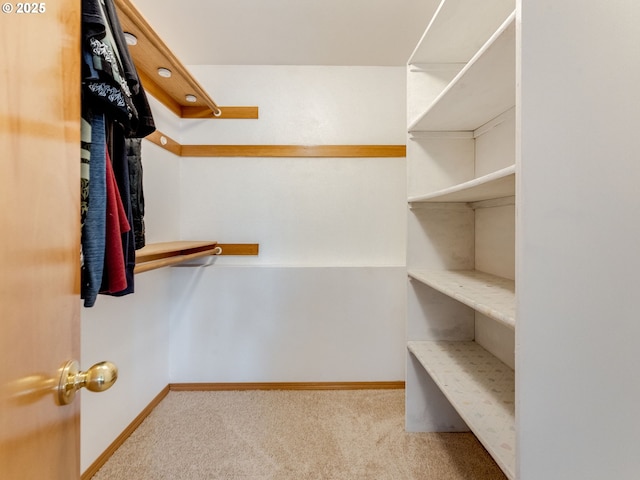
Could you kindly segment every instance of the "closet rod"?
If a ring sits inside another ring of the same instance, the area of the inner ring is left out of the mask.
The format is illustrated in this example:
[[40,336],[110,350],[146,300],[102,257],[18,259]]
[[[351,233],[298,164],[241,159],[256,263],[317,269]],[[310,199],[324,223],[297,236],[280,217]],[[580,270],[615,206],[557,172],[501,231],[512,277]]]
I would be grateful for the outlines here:
[[168,257],[141,263],[136,265],[135,268],[134,273],[142,273],[147,271],[170,266],[185,262],[189,260],[205,257],[205,256],[218,255],[222,254],[222,250],[221,247],[216,247],[212,249],[201,251],[190,254],[180,255]]
[[192,89],[194,95],[202,100],[211,110],[213,115],[217,117],[222,116],[222,111],[205,90],[191,75],[180,61],[166,45],[149,24],[144,17],[129,0],[114,0],[115,4],[122,15],[126,17],[151,44],[158,51],[167,58],[170,64],[170,69],[182,76]]

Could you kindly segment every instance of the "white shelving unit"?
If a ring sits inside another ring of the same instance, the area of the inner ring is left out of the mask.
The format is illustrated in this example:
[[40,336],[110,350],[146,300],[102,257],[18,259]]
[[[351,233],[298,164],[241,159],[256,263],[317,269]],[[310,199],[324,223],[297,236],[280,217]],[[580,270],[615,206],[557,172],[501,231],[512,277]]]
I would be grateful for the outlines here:
[[[640,385],[636,364],[638,335],[637,304],[640,228],[636,219],[640,204],[636,181],[640,176],[635,134],[640,126],[638,89],[640,63],[628,60],[637,58],[640,10],[639,2],[619,2],[614,6],[595,0],[577,2],[494,0],[443,0],[410,60],[407,69],[407,199],[407,251],[408,279],[407,312],[406,425],[407,431],[473,431],[510,480],[637,478],[640,460],[634,449],[640,441],[638,408]],[[479,280],[487,292],[479,292],[468,282],[466,271],[508,280],[509,302],[494,304],[492,281]],[[495,364],[500,374],[487,379]]]
[[516,326],[515,273],[515,214],[516,178],[515,155],[515,68],[516,28],[514,0],[443,0],[409,61],[407,75],[409,220],[407,265],[409,278],[407,384],[407,430],[415,431],[471,429],[510,479],[515,478],[516,439],[514,397],[513,345]]

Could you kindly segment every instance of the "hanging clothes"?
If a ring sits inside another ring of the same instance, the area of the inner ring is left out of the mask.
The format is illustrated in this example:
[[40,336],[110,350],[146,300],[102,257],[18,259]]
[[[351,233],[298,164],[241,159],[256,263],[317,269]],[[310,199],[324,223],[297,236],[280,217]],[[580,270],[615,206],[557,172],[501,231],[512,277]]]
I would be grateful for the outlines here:
[[108,117],[110,121],[117,121],[128,126],[137,115],[133,102],[129,83],[125,80],[122,69],[120,56],[115,44],[108,19],[105,14],[103,0],[83,0],[82,26],[83,38],[83,102],[98,111],[103,111]]
[[128,288],[122,241],[122,235],[131,230],[127,217],[127,213],[123,205],[109,155],[107,151],[107,179],[106,183],[107,187],[106,230],[107,234],[106,239],[106,243],[104,267],[104,272],[102,280],[101,293],[115,293],[123,291]]
[[[82,0],[82,84],[83,124],[82,172],[81,185],[82,247],[82,297],[87,308],[94,305],[98,293],[121,295],[133,293],[136,241],[135,227],[144,223],[137,219],[134,223],[132,197],[138,203],[143,196],[141,174],[130,172],[126,143],[127,138],[142,138],[156,130],[148,101],[128,49],[113,0]],[[116,206],[117,215],[113,216],[113,194],[117,195],[122,208]],[[87,144],[87,138],[91,138],[91,145]],[[115,254],[114,247],[121,253]]]
[[81,228],[84,228],[84,226],[88,209],[89,195],[90,167],[91,132],[91,120],[87,118],[84,111],[81,120],[81,169],[80,173],[81,181]]
[[142,86],[123,34],[122,29],[113,0],[105,0],[105,10],[113,32],[115,32],[113,37],[116,46],[120,54],[122,72],[133,96],[133,102],[138,116],[133,118],[130,130],[125,133],[127,138],[143,138],[155,131],[155,123],[153,117],[146,95]]
[[[125,138],[121,126],[114,124],[110,135],[113,168],[114,174],[124,207],[124,213],[129,224],[133,226],[133,219],[131,201],[130,176],[129,175],[128,160],[126,152]],[[127,284],[121,291],[112,291],[111,294],[118,296],[134,293],[135,244],[133,228],[123,232],[121,236],[121,242],[123,253],[123,258]]]
[[87,209],[84,222],[81,231],[82,266],[81,271],[81,296],[84,300],[84,307],[90,307],[94,305],[101,285],[104,265],[106,221],[106,145],[105,119],[104,114],[93,114],[85,111],[85,118],[89,117],[87,122],[82,122],[81,128],[86,131],[81,135],[85,138],[87,127],[90,131],[91,142],[89,146],[90,153],[86,159],[89,173]]
[[145,233],[145,225],[144,221],[145,205],[143,186],[143,175],[141,139],[137,138],[126,139],[126,152],[128,160],[131,199],[133,223],[133,227],[135,239],[135,249],[137,250],[144,247],[146,242]]

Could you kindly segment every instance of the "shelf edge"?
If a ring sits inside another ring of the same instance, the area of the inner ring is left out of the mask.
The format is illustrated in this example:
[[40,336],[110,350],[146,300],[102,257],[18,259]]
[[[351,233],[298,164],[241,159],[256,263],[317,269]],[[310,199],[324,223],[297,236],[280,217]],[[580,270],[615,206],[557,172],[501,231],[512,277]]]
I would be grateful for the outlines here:
[[446,200],[438,200],[439,197],[443,197],[457,193],[463,193],[464,191],[479,187],[513,176],[515,177],[515,164],[509,166],[478,178],[424,195],[410,197],[408,200],[410,203],[429,202],[443,202],[447,203],[452,202],[473,202],[515,195],[515,184],[513,192],[501,193],[494,196],[483,196],[483,198],[477,198]]
[[[407,273],[409,277],[442,293],[485,315],[491,319],[510,328],[515,331],[516,325],[516,318],[508,313],[497,310],[490,305],[469,296],[455,291],[444,286],[440,283],[431,279],[425,275],[425,271],[415,270],[408,269]],[[469,271],[461,271],[466,272],[481,273],[489,278],[492,277],[505,281],[513,282],[511,280],[477,271],[473,270]]]

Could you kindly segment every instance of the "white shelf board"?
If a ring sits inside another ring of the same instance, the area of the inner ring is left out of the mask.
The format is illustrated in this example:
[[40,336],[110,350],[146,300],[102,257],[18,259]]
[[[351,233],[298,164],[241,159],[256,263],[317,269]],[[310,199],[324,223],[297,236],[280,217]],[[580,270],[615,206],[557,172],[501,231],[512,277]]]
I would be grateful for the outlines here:
[[420,131],[473,131],[514,106],[515,102],[515,14],[514,11],[487,42],[424,112],[408,128],[409,132]]
[[450,187],[424,195],[411,197],[407,200],[411,203],[430,202],[473,202],[506,197],[515,195],[515,164],[478,178]]
[[516,315],[515,288],[515,281],[474,270],[433,270],[411,269],[407,272],[410,277],[435,289],[453,298],[487,316],[515,330]]
[[419,43],[409,59],[409,64],[429,63],[433,64],[456,63],[467,63],[498,28],[507,17],[515,8],[515,0],[443,0],[434,15]]
[[515,479],[515,461],[516,443],[515,420],[515,375],[513,370],[474,342],[437,341],[409,341],[407,347],[422,365],[465,422],[510,479]]

